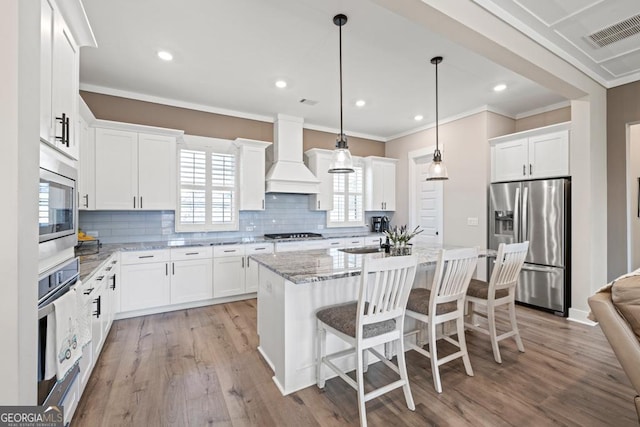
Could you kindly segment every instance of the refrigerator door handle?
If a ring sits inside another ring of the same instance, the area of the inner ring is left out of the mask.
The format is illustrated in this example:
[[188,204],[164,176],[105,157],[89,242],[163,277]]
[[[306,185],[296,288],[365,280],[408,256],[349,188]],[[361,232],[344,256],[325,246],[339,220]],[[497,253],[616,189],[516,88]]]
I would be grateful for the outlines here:
[[520,242],[520,228],[519,230],[520,224],[520,187],[516,188],[514,203],[513,225],[514,233],[514,242]]
[[563,267],[547,267],[534,265],[525,263],[522,267],[522,270],[540,272],[553,272]]
[[528,187],[524,187],[522,205],[522,224],[521,241],[523,242],[528,240],[528,210],[529,199],[528,196]]

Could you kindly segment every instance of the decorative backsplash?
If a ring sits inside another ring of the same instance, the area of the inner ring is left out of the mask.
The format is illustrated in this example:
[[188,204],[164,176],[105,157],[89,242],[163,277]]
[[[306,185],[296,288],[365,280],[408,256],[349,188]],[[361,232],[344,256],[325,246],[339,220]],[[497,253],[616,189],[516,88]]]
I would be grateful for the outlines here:
[[[366,227],[334,228],[326,229],[326,213],[308,210],[308,195],[275,193],[266,195],[266,209],[262,211],[241,211],[239,215],[239,231],[229,232],[175,233],[175,213],[171,211],[79,211],[79,228],[88,234],[96,235],[102,243],[125,243],[163,241],[177,239],[205,239],[261,236],[266,233],[291,232],[316,232],[324,234],[351,232],[364,232],[370,229],[370,217],[382,214],[378,212],[365,212]],[[391,213],[383,213],[391,217]]]

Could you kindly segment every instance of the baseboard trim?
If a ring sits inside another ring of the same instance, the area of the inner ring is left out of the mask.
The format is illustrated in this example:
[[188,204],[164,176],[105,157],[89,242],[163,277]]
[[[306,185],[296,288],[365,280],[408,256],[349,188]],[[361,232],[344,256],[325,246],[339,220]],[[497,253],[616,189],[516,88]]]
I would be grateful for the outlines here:
[[584,324],[590,326],[595,326],[599,323],[589,320],[588,317],[589,312],[587,311],[577,309],[573,308],[569,308],[569,315],[568,320],[578,323]]

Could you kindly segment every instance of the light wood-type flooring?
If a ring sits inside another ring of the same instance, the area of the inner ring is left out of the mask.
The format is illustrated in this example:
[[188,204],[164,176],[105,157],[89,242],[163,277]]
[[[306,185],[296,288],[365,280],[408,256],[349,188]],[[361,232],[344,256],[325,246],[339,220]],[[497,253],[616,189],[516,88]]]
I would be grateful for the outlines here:
[[[271,379],[272,373],[257,351],[256,299],[123,320],[115,322],[74,417],[72,426],[152,426],[175,425],[206,426],[328,426],[359,425],[356,392],[339,378],[328,380],[324,391],[312,386],[286,397],[282,396]],[[633,400],[635,394],[600,329],[570,322],[565,319],[518,306],[518,318],[526,353],[519,353],[512,339],[501,342],[502,366],[494,362],[488,337],[469,331],[467,337],[474,377],[466,377],[461,359],[440,367],[444,391],[440,396],[434,390],[429,360],[412,351],[407,353],[408,370],[416,411],[407,410],[401,388],[366,403],[369,426],[425,426],[429,425],[474,426],[635,426],[637,421]],[[387,368],[378,363],[369,368],[366,381],[376,387],[390,379]],[[439,354],[446,354],[453,348],[441,345]]]

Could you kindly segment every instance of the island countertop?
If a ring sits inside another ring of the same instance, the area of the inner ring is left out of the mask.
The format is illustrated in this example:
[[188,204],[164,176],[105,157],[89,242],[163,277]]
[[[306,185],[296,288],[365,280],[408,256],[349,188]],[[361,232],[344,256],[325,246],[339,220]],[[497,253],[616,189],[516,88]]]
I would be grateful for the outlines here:
[[[376,252],[368,254],[355,254],[345,252],[339,249],[334,249],[301,251],[256,255],[249,257],[294,284],[301,284],[342,278],[360,275],[362,261],[365,256],[380,258],[389,255],[382,252]],[[412,253],[417,256],[419,265],[435,265],[440,250],[443,246],[433,246],[417,244],[412,247]],[[496,251],[479,249],[479,257],[485,257]],[[444,249],[456,249],[452,246],[444,246]]]

